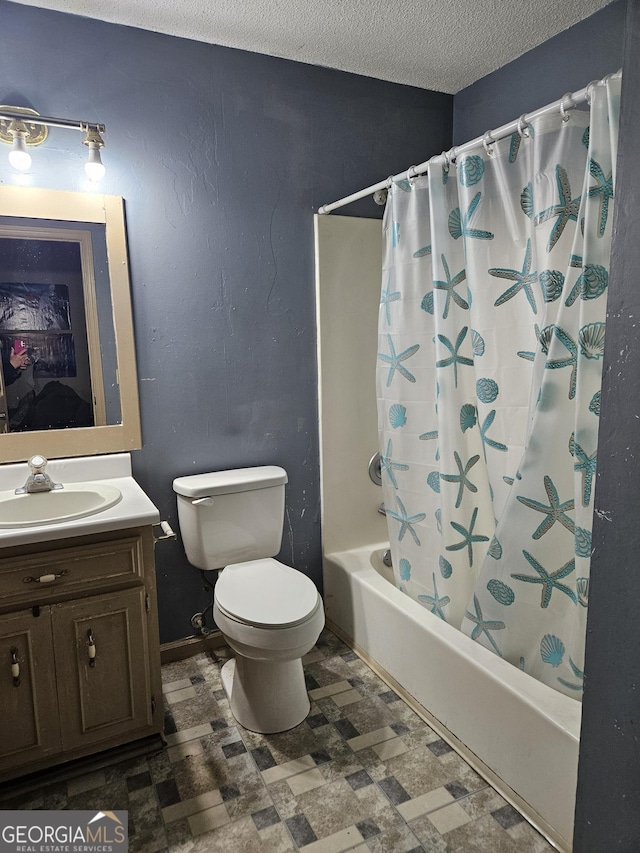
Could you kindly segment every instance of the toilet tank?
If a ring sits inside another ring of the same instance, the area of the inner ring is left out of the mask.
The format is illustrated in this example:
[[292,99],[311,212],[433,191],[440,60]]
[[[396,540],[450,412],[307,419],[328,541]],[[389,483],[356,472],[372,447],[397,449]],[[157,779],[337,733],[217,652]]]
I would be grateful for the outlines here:
[[284,496],[287,477],[285,470],[277,466],[261,466],[178,477],[172,484],[177,496],[180,531],[188,561],[197,568],[206,570],[219,569],[231,564],[275,556],[280,551],[284,518]]

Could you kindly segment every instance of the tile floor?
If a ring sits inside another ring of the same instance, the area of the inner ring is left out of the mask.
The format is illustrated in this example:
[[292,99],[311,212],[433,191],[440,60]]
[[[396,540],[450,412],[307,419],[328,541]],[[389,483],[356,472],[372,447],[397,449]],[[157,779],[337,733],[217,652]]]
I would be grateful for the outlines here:
[[307,685],[312,702],[310,716],[295,729],[281,734],[259,735],[241,728],[232,717],[220,680],[220,668],[230,654],[228,647],[216,650],[215,658],[204,653],[163,667],[167,748],[156,755],[126,761],[64,781],[53,781],[17,799],[0,798],[0,809],[128,809],[131,853],[222,851],[226,853],[339,853],[350,849],[365,853],[540,853],[554,849],[340,640],[327,629],[304,661]]

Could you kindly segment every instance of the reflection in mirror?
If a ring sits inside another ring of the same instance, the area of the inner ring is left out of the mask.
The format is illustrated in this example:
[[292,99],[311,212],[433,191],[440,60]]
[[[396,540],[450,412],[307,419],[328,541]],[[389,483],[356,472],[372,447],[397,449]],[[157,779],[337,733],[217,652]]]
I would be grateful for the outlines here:
[[[135,363],[131,364],[133,341],[122,200],[113,197],[8,187],[0,188],[0,350],[2,357],[0,376],[0,438],[0,459],[6,461],[26,458],[35,451],[51,456],[92,454],[140,447],[140,436]],[[118,371],[119,351],[126,360],[123,371]]]
[[107,355],[114,350],[113,345],[101,347],[101,341],[113,342],[110,289],[107,271],[104,225],[72,231],[65,222],[40,222],[37,230],[25,220],[13,220],[3,217],[0,221],[0,343],[5,393],[0,399],[0,429],[7,432],[93,426],[118,423],[120,419],[119,396],[115,373],[115,361]]

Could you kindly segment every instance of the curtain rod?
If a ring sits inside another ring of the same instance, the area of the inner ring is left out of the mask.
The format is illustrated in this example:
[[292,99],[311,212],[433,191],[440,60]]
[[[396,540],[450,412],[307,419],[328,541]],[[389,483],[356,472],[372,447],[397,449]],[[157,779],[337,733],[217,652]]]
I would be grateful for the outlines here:
[[527,124],[539,117],[558,111],[564,115],[565,111],[585,102],[590,102],[592,88],[599,85],[604,85],[609,79],[622,77],[622,69],[600,80],[593,81],[583,88],[573,93],[567,93],[561,98],[533,112],[526,114],[511,122],[461,145],[433,157],[416,166],[412,166],[406,170],[332,203],[323,205],[318,210],[318,214],[327,214],[336,209],[373,194],[381,190],[389,189],[393,183],[404,179],[408,180],[426,171],[430,164],[454,162],[456,158],[483,143],[487,145],[509,136],[517,131],[523,133]]

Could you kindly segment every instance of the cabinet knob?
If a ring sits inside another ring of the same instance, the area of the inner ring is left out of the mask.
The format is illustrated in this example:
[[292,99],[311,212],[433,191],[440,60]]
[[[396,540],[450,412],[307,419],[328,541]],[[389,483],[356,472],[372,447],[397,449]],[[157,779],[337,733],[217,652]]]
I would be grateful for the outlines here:
[[11,673],[13,681],[13,686],[17,688],[20,684],[20,667],[18,659],[18,651],[17,647],[12,647],[10,651],[11,661]]
[[91,628],[87,632],[87,642],[89,662],[90,667],[95,667],[96,651],[96,646],[94,637]]

